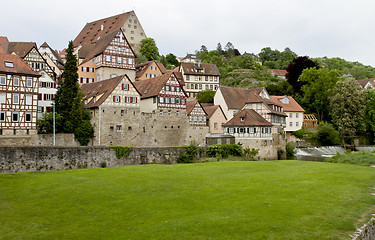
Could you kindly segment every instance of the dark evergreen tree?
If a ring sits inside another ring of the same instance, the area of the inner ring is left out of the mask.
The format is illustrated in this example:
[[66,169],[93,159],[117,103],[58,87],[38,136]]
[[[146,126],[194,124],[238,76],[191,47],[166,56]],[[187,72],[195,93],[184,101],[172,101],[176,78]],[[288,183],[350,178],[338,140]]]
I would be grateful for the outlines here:
[[298,57],[294,59],[293,60],[291,64],[286,68],[287,73],[286,76],[288,83],[293,87],[294,91],[294,92],[300,96],[302,96],[302,89],[301,91],[302,86],[306,84],[306,82],[300,81],[299,82],[299,77],[304,69],[313,68],[317,68],[318,70],[318,63],[314,61],[309,59],[306,55],[302,57]]
[[[78,141],[83,145],[87,145],[89,138],[93,137],[93,129],[90,122],[90,115],[87,109],[85,109],[84,102],[84,94],[80,90],[78,82],[78,62],[76,57],[73,53],[73,44],[71,40],[68,46],[65,66],[55,99],[56,112],[60,115],[63,125],[60,131],[67,133],[74,133]],[[76,134],[79,133],[79,136]]]

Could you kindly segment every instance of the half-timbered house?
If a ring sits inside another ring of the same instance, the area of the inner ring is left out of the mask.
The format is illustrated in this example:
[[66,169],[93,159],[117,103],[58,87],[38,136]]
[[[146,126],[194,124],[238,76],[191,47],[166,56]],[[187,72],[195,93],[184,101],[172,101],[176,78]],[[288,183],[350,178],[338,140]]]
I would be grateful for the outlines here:
[[57,51],[52,49],[45,41],[39,48],[39,51],[45,59],[55,73],[57,77],[61,75],[64,68],[64,63]]
[[166,73],[167,71],[163,64],[154,60],[150,61],[148,61],[144,63],[138,64],[135,66],[136,70],[136,80],[143,80],[148,78],[152,78],[160,76]]
[[166,111],[169,115],[172,110],[177,110],[177,113],[181,109],[186,110],[186,102],[187,96],[176,76],[172,71],[168,73],[158,77],[134,82],[135,87],[137,88],[141,95],[141,102],[140,106],[142,112],[151,112],[158,109],[161,115]]
[[43,57],[39,51],[35,42],[0,42],[4,51],[4,53],[12,54],[16,54],[22,58],[34,71],[38,73],[43,70],[44,71],[48,74],[54,79],[56,79],[56,75],[52,68],[51,67]]
[[42,71],[40,71],[39,85],[38,92],[38,118],[42,118],[43,114],[48,113],[52,111],[53,101],[55,97],[57,90],[57,84],[55,80],[50,77],[46,72]]
[[207,124],[207,114],[202,106],[198,101],[199,100],[195,100],[191,101],[187,101],[187,105],[186,109],[189,120],[190,125],[197,127],[198,126],[206,126]]
[[79,80],[80,83],[89,83],[103,80],[126,74],[130,79],[135,80],[135,58],[136,56],[124,34],[124,32],[119,28],[112,31],[100,36],[96,36],[89,42],[83,44],[76,48],[75,51],[79,58],[79,64],[78,68]]
[[87,23],[81,31],[73,41],[74,48],[84,44],[91,43],[96,41],[98,37],[102,38],[108,33],[109,33],[115,29],[121,29],[125,34],[130,43],[132,48],[137,52],[139,51],[142,45],[141,40],[147,37],[143,29],[141,24],[134,11],[124,13],[120,14],[106,18]]
[[37,73],[22,60],[20,56],[11,54],[0,54],[0,135],[20,135],[37,134],[37,121],[38,99],[38,88],[40,75]]

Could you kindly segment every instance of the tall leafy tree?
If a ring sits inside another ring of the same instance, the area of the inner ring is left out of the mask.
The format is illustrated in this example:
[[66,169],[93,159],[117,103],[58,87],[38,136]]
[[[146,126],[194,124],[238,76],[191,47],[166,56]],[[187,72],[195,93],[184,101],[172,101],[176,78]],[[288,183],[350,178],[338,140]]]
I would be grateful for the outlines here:
[[146,39],[142,39],[141,42],[142,46],[140,50],[140,53],[144,56],[150,61],[151,60],[158,60],[160,56],[158,48],[157,48],[155,40],[152,38],[144,38]]
[[286,68],[287,73],[286,76],[287,80],[289,83],[293,88],[296,94],[300,95],[301,97],[302,93],[302,89],[301,91],[302,86],[306,84],[307,83],[303,81],[299,81],[299,77],[304,69],[313,68],[318,68],[318,66],[317,62],[311,60],[306,56],[302,56],[304,57],[298,57],[294,59],[293,60],[291,64]]
[[302,81],[306,83],[301,89],[303,93],[303,96],[301,100],[301,103],[306,111],[310,113],[315,113],[320,123],[322,120],[329,121],[330,119],[329,112],[330,114],[329,104],[328,104],[332,89],[335,85],[341,78],[340,77],[341,73],[339,71],[324,69],[308,68],[310,69],[304,69],[302,73],[299,78],[299,81]]
[[332,120],[338,129],[341,134],[343,143],[348,142],[343,140],[352,139],[360,128],[360,127],[365,115],[366,105],[366,97],[363,89],[357,82],[354,78],[348,78],[343,81],[338,81],[332,90],[332,94],[329,102],[331,110]]
[[366,94],[366,100],[367,98],[366,105],[366,111],[364,121],[365,133],[371,144],[374,144],[375,142],[375,91],[367,91]]

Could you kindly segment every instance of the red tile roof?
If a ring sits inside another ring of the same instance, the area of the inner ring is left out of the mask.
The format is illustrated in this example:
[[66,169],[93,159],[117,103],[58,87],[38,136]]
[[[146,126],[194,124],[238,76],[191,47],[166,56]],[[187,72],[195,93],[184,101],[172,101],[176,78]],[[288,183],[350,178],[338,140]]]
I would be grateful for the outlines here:
[[164,75],[153,78],[151,78],[143,80],[135,81],[134,84],[135,87],[141,95],[141,99],[157,96],[165,85],[170,77],[172,73],[169,73]]
[[217,109],[220,109],[225,119],[227,119],[223,111],[222,110],[220,105],[215,105],[212,103],[201,103],[201,105],[207,114],[207,118],[210,119],[211,117]]
[[131,13],[135,13],[132,11],[130,12],[124,13],[91,22],[86,24],[85,26],[78,35],[73,42],[74,47],[78,47],[79,45],[86,44],[91,44],[96,42],[99,37],[102,38],[109,33],[122,27],[128,19]]
[[203,107],[201,103],[198,102],[198,100],[194,100],[192,101],[187,101],[186,106],[187,115],[189,115],[196,105],[198,103],[202,109],[205,113],[207,116],[207,113]]
[[[184,74],[195,75],[201,75],[216,76],[220,76],[220,74],[219,70],[215,64],[206,64],[200,63],[202,64],[192,63],[187,63],[181,62],[180,68],[181,66],[182,70],[183,68]],[[204,72],[198,72],[198,70],[202,70]]]
[[[224,124],[222,125],[225,126],[272,126],[272,124],[267,121],[255,111],[251,109],[243,109],[234,116],[231,120]],[[240,120],[243,119],[243,121]]]
[[375,80],[375,78],[368,78],[370,79],[365,79],[357,80],[358,83],[364,88],[367,84],[369,82],[374,82]]
[[256,88],[250,89],[233,87],[221,86],[219,88],[229,109],[240,109],[247,103],[262,103],[264,100],[259,95],[262,91],[265,88]]
[[37,46],[35,42],[0,42],[0,44],[2,47],[4,52],[10,54],[14,52],[22,58],[24,58],[33,48],[37,49]]
[[136,78],[137,78],[141,77],[144,73],[150,66],[153,62],[156,62],[155,63],[163,75],[164,74],[169,71],[167,71],[167,70],[162,63],[158,62],[155,61],[156,60],[152,60],[139,64],[138,63],[135,67],[137,70],[136,74]]
[[[36,76],[40,76],[40,74],[36,73],[29,65],[24,62],[20,56],[11,54],[0,53],[0,72],[5,73],[11,73],[27,75]],[[5,61],[13,62],[13,68],[7,67],[5,65]]]
[[268,70],[272,72],[270,73],[273,73],[277,75],[278,76],[285,76],[287,72],[286,70],[274,69],[270,69]]
[[273,101],[277,103],[283,107],[283,111],[286,112],[304,112],[305,110],[295,101],[293,97],[289,96],[286,97],[290,98],[289,99],[289,104],[285,104],[280,101],[280,99],[284,98],[285,96],[271,96]]

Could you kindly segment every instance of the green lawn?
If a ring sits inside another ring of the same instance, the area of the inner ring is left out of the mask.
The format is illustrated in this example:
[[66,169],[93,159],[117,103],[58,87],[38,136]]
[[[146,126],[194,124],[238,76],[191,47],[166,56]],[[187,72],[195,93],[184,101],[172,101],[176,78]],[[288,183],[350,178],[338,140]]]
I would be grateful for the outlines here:
[[287,161],[245,162],[226,162],[168,165],[153,165],[131,166],[116,168],[6,174],[0,175],[0,239],[193,239],[348,239],[349,234],[363,223],[368,221],[375,208],[375,197],[370,194],[375,186],[375,169],[361,166],[315,162]]

